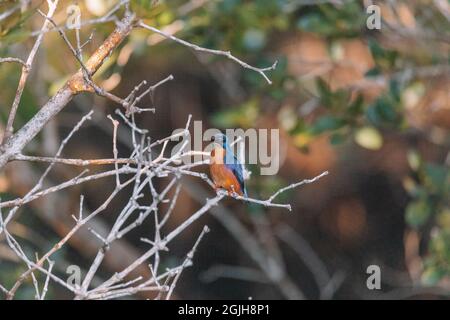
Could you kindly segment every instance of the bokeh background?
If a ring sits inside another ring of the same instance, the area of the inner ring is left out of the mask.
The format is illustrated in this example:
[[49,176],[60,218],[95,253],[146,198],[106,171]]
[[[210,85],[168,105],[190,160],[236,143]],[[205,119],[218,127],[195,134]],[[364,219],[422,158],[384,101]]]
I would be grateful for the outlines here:
[[[450,3],[445,0],[382,1],[236,0],[132,1],[133,7],[147,23],[196,44],[209,48],[227,50],[250,64],[263,67],[279,61],[277,69],[267,74],[274,84],[268,85],[261,76],[224,58],[198,53],[144,30],[135,30],[94,77],[96,83],[122,97],[143,79],[153,84],[171,74],[176,78],[157,90],[152,102],[157,113],[139,115],[137,122],[155,138],[162,138],[183,127],[189,114],[203,122],[203,128],[280,128],[283,161],[277,176],[258,176],[258,167],[248,167],[253,173],[247,184],[251,197],[264,198],[283,186],[328,170],[331,174],[317,182],[289,192],[279,199],[292,204],[293,212],[248,205],[232,200],[225,201],[178,238],[162,261],[167,267],[182,260],[205,223],[212,229],[198,248],[193,266],[183,273],[174,298],[211,299],[309,299],[446,298],[450,292],[450,67]],[[19,216],[10,226],[10,231],[20,239],[28,252],[49,250],[73,223],[70,215],[77,211],[80,193],[86,195],[86,206],[94,208],[102,203],[109,193],[113,180],[105,179],[75,187],[32,203],[21,209]],[[94,119],[68,143],[63,156],[73,158],[106,158],[111,156],[111,125],[106,116],[113,113],[117,105],[91,94],[81,94],[63,110],[27,148],[27,154],[52,155],[63,138],[85,113],[94,108]],[[24,124],[79,66],[58,34],[51,32],[46,35],[20,105],[15,128]],[[24,9],[0,22],[0,56],[26,57],[33,43],[33,32],[40,29],[42,18],[34,9],[45,8],[45,1],[24,1]],[[13,162],[0,173],[0,195],[3,200],[25,195],[45,167],[39,164]],[[203,181],[186,179],[168,229],[180,224],[213,193]],[[95,238],[77,236],[57,254],[57,272],[63,274],[69,264],[89,265],[97,248]],[[0,64],[0,129],[4,128],[20,75],[20,65]],[[102,269],[105,277],[118,269],[118,260],[131,259],[145,248],[137,231],[115,248]],[[58,23],[65,23],[67,5],[79,4],[83,21],[104,15],[117,1],[111,0],[62,1],[55,18]],[[0,237],[0,282],[10,285],[25,270]],[[114,27],[114,22],[83,26],[82,37],[86,40],[95,28],[93,39],[85,48],[85,56],[93,51]],[[381,290],[367,290],[367,267],[373,263],[381,267]],[[81,169],[58,165],[48,179],[49,185],[75,176]],[[381,30],[368,30],[366,6],[379,5],[382,21]],[[110,225],[125,198],[118,197],[101,217],[99,225]],[[28,282],[16,295],[20,298],[33,298],[32,284]],[[61,299],[70,297],[61,289],[53,285],[47,297]],[[130,147],[127,134],[121,133],[119,148],[123,151]],[[1,0],[0,13],[15,5],[16,1]],[[266,269],[262,268],[254,256],[266,259]],[[139,232],[151,231],[151,225],[143,225]]]

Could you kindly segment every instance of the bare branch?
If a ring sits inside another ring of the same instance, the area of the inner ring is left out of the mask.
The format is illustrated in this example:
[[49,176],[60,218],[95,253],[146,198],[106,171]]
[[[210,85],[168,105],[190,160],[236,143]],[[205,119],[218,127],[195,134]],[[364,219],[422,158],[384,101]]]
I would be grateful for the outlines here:
[[[22,73],[20,78],[19,83],[13,103],[10,112],[7,123],[3,140],[8,139],[12,135],[13,131],[13,126],[18,107],[21,99],[22,95],[24,89],[36,54],[42,42],[44,34],[49,28],[49,22],[45,20],[40,33],[30,53],[26,62],[22,68]],[[49,8],[46,17],[50,18],[55,13],[59,0],[55,0],[53,1],[49,0],[47,3]]]
[[[0,169],[15,155],[21,153],[24,147],[40,132],[47,122],[59,113],[69,102],[75,95],[84,90],[89,90],[85,83],[82,70],[79,70],[76,74],[72,76],[64,86],[38,111],[36,115],[23,126],[19,131],[4,142],[0,149]],[[85,65],[90,75],[93,75],[100,67],[111,53],[125,38],[131,31],[134,25],[134,14],[128,12],[115,29],[103,43],[88,60]]]
[[230,51],[224,51],[204,48],[186,41],[164,32],[156,28],[146,24],[141,21],[138,24],[138,26],[161,35],[162,36],[185,46],[199,52],[209,53],[210,54],[224,56],[240,65],[244,68],[249,69],[258,73],[270,84],[272,84],[271,80],[267,77],[266,72],[270,71],[275,69],[277,65],[277,61],[274,62],[272,66],[263,68],[254,67],[239,59],[232,55]]
[[171,285],[168,293],[165,300],[169,300],[178,281],[180,277],[183,270],[187,267],[192,264],[192,260],[194,256],[196,250],[200,242],[204,236],[205,234],[209,232],[209,228],[205,225],[204,227],[193,247],[189,252],[181,267],[177,273]]
[[7,57],[5,58],[0,58],[0,63],[17,63],[21,64],[24,68],[28,68],[28,66],[26,62],[18,58],[11,57]]
[[309,184],[314,182],[327,175],[330,172],[326,171],[311,179],[306,179],[301,181],[297,183],[292,184],[283,188],[279,190],[270,197],[267,201],[270,203],[280,194],[288,190],[299,187],[305,184]]

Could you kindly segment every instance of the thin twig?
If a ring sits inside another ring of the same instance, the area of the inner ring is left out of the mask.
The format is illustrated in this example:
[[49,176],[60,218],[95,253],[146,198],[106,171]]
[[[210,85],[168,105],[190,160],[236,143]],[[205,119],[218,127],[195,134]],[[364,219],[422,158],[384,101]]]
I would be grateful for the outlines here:
[[209,53],[210,54],[224,56],[240,65],[244,68],[252,70],[258,73],[270,84],[272,84],[271,80],[267,77],[266,72],[270,71],[275,69],[277,65],[277,61],[274,62],[272,66],[263,68],[254,67],[239,59],[232,55],[230,51],[224,51],[205,48],[199,46],[186,41],[164,32],[156,28],[146,24],[141,21],[138,24],[138,26],[156,33],[162,36],[185,46],[199,52]]
[[[41,32],[36,40],[34,45],[30,53],[26,62],[23,66],[21,75],[14,99],[8,118],[3,140],[7,139],[12,135],[14,122],[17,111],[30,71],[36,54],[42,42],[45,33],[48,29],[50,24],[47,20],[45,20],[41,29]],[[48,7],[48,11],[46,17],[51,18],[55,12],[58,4],[59,0],[47,0]],[[2,141],[0,141],[1,146]]]

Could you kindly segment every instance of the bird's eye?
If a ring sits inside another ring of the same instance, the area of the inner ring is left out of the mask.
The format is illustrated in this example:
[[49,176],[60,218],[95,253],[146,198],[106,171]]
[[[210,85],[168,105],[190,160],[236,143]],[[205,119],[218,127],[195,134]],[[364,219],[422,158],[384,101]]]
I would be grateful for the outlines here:
[[211,141],[215,141],[215,138],[216,137],[212,136]]

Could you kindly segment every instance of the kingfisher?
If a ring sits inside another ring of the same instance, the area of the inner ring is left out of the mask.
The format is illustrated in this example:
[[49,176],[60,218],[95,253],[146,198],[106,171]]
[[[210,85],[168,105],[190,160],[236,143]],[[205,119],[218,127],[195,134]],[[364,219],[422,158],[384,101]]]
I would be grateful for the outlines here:
[[243,165],[238,160],[234,154],[228,142],[227,136],[221,133],[213,136],[211,140],[214,142],[214,147],[211,152],[210,171],[216,190],[220,188],[225,189],[228,193],[230,195],[234,193],[238,195],[247,197],[247,193],[244,180]]

